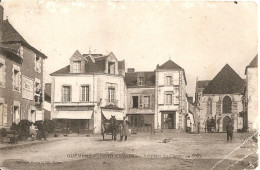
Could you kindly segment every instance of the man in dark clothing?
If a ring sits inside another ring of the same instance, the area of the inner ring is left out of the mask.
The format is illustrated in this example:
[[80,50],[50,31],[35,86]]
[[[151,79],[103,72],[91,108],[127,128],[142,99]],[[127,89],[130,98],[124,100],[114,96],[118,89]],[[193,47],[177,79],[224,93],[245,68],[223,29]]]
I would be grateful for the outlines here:
[[229,141],[229,137],[232,142],[233,134],[233,126],[231,122],[232,121],[229,121],[227,127],[226,126],[227,134],[227,141]]

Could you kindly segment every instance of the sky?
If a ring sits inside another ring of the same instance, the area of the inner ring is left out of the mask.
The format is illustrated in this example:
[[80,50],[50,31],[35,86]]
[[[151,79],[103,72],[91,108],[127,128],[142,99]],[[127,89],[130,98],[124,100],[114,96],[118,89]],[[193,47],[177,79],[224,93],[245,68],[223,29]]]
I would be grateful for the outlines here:
[[[45,66],[46,73],[49,74],[69,64],[69,59],[77,49],[83,54],[88,53],[90,49],[92,53],[100,53],[106,55],[112,51],[119,60],[125,60],[127,68],[135,68],[136,71],[153,71],[158,63],[160,65],[171,59],[185,70],[187,81],[187,94],[194,96],[196,80],[212,80],[225,64],[229,64],[242,78],[245,78],[245,68],[257,54],[258,47],[257,40],[257,5],[253,2],[220,2],[196,2],[164,1],[144,2],[140,1],[130,2],[111,2],[98,1],[100,2],[77,0],[27,0],[23,1],[13,0],[2,0],[2,5],[4,8],[4,15],[22,36],[32,45],[48,56]],[[51,80],[48,76],[47,82]]]

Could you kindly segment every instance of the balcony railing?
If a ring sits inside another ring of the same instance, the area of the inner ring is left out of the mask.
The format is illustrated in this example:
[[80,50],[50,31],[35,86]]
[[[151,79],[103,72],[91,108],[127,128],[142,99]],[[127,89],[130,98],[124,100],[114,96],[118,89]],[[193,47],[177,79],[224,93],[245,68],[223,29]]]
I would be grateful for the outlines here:
[[112,99],[113,100],[109,99],[106,99],[106,106],[113,105],[113,106],[117,106],[118,104],[118,100]]

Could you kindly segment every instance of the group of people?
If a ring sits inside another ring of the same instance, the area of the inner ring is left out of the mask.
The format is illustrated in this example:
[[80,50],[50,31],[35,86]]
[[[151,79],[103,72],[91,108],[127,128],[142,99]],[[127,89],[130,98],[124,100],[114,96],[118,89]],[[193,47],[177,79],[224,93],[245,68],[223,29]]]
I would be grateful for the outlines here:
[[[128,121],[127,123],[126,117],[123,117],[123,120],[121,124],[120,122],[120,130],[119,128],[120,134],[120,141],[123,141],[123,137],[126,142],[127,140],[127,138],[129,134]],[[117,121],[115,117],[116,116],[112,116],[111,114],[110,123],[112,124]]]

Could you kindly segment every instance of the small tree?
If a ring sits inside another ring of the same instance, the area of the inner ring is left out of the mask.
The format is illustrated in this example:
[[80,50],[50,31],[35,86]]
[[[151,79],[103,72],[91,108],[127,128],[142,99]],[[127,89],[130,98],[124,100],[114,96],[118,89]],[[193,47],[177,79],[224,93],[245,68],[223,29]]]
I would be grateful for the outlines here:
[[5,128],[2,128],[1,131],[1,137],[6,137],[7,132]]
[[56,127],[56,123],[54,121],[50,120],[46,119],[48,120],[44,120],[43,125],[45,131],[49,133],[53,133]]
[[10,129],[14,135],[17,135],[19,130],[19,129],[18,125],[14,122],[13,122],[10,128]]
[[30,133],[30,127],[32,124],[29,120],[23,119],[25,120],[21,120],[18,125],[18,138],[21,140],[23,138],[27,139],[29,137]]

